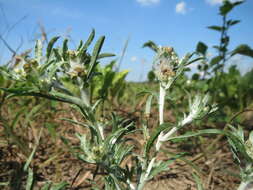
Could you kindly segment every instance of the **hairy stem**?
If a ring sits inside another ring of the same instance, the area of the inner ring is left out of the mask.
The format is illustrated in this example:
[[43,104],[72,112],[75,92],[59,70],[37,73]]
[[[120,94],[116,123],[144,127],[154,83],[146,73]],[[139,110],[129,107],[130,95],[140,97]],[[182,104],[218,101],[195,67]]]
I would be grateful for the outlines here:
[[[164,105],[166,93],[166,89],[163,87],[161,83],[160,82],[160,87],[159,102],[159,123],[161,126],[164,122]],[[164,133],[162,132],[161,132],[158,137],[156,145],[156,151],[160,151],[159,150],[161,146],[161,140],[163,137]]]
[[248,190],[252,189],[253,185],[253,181],[242,181],[240,185],[237,190]]
[[160,88],[159,101],[159,123],[161,126],[164,122],[164,106],[166,91],[164,87],[163,88],[162,84],[160,84]]
[[144,167],[145,171],[142,171],[142,172],[139,185],[137,186],[137,190],[141,190],[143,189],[145,184],[148,179],[150,173],[153,167],[154,163],[156,159],[157,158],[152,158],[152,160],[150,161],[148,166],[147,169],[145,168]]

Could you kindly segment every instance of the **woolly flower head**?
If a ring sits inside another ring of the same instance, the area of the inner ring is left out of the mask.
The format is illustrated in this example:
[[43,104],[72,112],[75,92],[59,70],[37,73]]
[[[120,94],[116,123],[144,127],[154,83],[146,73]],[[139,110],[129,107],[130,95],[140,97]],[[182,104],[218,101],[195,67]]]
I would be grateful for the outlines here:
[[154,60],[153,69],[156,76],[158,80],[162,82],[166,82],[173,78],[174,77],[176,73],[175,72],[177,67],[179,63],[179,60],[177,55],[172,47],[159,47],[157,54]]
[[83,65],[83,62],[82,64],[79,57],[78,57],[76,52],[74,51],[70,51],[68,52],[69,56],[69,65],[70,67],[68,73],[71,77],[83,76],[85,73],[85,69]]
[[26,58],[21,56],[15,56],[13,60],[14,62],[14,64],[12,68],[14,72],[13,74],[14,74],[17,79],[21,79],[24,78],[29,75],[40,66],[39,65],[37,61],[38,60]]

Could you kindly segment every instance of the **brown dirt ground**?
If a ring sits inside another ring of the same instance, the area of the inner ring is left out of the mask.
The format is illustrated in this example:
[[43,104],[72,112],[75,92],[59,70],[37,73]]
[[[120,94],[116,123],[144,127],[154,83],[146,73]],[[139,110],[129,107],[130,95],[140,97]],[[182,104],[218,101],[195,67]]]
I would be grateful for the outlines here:
[[[206,190],[232,190],[236,188],[240,182],[238,178],[231,175],[232,171],[237,174],[238,170],[233,161],[231,153],[224,139],[221,139],[215,146],[215,151],[204,154],[202,157],[198,158],[198,156],[208,145],[210,141],[214,140],[214,137],[206,137],[204,143],[199,147],[191,147],[186,143],[185,147],[181,145],[171,144],[164,144],[163,149],[167,151],[174,152],[186,151],[191,153],[186,158],[192,161],[196,168],[194,169],[181,160],[177,160],[172,164],[167,172],[164,172],[147,183],[144,190],[195,190],[196,186],[192,174],[193,172],[198,174],[202,181]],[[92,174],[95,169],[93,165],[87,164],[82,162],[71,155],[65,145],[57,137],[55,141],[44,131],[41,139],[41,143],[39,146],[34,159],[32,165],[36,174],[37,184],[37,190],[46,181],[50,180],[54,182],[66,181],[72,185],[72,190],[80,190],[91,189],[90,181],[92,181]],[[3,132],[3,128],[0,123],[0,182],[15,181],[15,177],[20,172],[24,162],[24,158],[17,147],[12,143],[7,141]],[[79,132],[87,132],[79,126],[72,126],[65,122],[61,121],[55,118],[69,117],[73,117],[78,120],[80,117],[73,112],[62,112],[59,114],[54,115],[54,122],[59,124],[57,131],[58,134],[63,136],[70,140],[72,145],[79,145],[73,133]],[[127,117],[133,117],[133,120],[138,120],[141,114],[136,112],[134,115],[127,115]],[[142,138],[135,135],[134,139],[142,147],[142,142],[137,140]],[[165,160],[169,157],[164,154],[161,154],[158,159]],[[38,129],[41,125],[42,121],[38,120],[34,126]],[[95,180],[98,185],[101,184],[100,180],[100,175]],[[7,190],[12,189],[9,187],[0,186],[0,189]],[[27,174],[21,175],[24,184]],[[24,189],[24,185],[21,185],[20,190]],[[18,132],[22,136],[22,130]]]

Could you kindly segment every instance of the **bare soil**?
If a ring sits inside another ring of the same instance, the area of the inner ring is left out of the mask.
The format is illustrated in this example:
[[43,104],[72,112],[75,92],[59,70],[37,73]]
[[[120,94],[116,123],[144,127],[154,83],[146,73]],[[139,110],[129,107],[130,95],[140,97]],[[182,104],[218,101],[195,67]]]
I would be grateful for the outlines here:
[[[240,182],[239,178],[233,175],[239,172],[237,167],[234,162],[232,156],[225,139],[221,138],[214,146],[212,151],[208,151],[204,149],[217,137],[212,136],[202,138],[203,142],[200,147],[194,145],[194,140],[190,140],[179,144],[168,143],[163,146],[163,150],[170,152],[189,152],[185,158],[192,162],[192,167],[184,161],[179,159],[169,166],[168,171],[162,173],[147,183],[144,190],[196,190],[196,185],[192,173],[197,174],[201,179],[206,190],[231,190],[236,189]],[[78,141],[75,137],[75,132],[83,133],[88,132],[79,126],[74,126],[58,119],[64,117],[72,118],[79,120],[78,114],[71,112],[63,112],[54,115],[53,121],[58,125],[57,131],[58,137],[53,139],[44,128],[42,137],[34,158],[31,164],[34,168],[36,181],[35,189],[39,189],[46,181],[52,181],[57,184],[62,181],[66,181],[72,186],[68,189],[79,190],[91,189],[91,182],[94,182],[102,188],[101,176],[107,174],[100,173],[94,180],[92,175],[95,170],[95,166],[90,164],[85,163],[79,160],[69,153],[68,147],[64,145],[59,137],[63,136],[71,142],[71,146],[78,145]],[[3,128],[0,123],[0,183],[9,182],[14,185],[18,178],[22,178],[22,184],[18,185],[18,190],[25,189],[25,181],[27,177],[27,173],[22,173],[22,167],[24,166],[25,158],[15,144],[9,141],[4,134]],[[131,118],[138,124],[138,118],[142,116],[140,112],[136,112],[131,115],[124,115]],[[37,133],[42,125],[43,120],[38,119],[34,126],[37,131],[30,135],[32,136]],[[141,136],[136,135],[131,137],[138,146],[142,146]],[[11,184],[7,186],[0,186],[1,190],[15,190]],[[26,141],[30,141],[31,144],[30,149],[34,143],[34,138],[29,139],[28,136],[23,134]],[[164,153],[159,156],[160,160],[165,160],[170,157]],[[22,137],[22,130],[17,130],[17,133]],[[121,114],[128,113],[127,111],[123,112],[118,111]],[[124,164],[132,164],[130,160]]]

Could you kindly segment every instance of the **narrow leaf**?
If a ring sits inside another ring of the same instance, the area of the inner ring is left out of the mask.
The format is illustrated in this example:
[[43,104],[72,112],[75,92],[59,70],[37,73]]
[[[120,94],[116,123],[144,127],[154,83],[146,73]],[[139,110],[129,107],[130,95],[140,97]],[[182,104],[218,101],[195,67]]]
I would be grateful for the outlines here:
[[38,63],[40,63],[42,58],[42,44],[41,40],[37,40],[36,42],[35,49],[35,59],[36,59]]
[[62,52],[62,56],[64,60],[65,61],[66,61],[68,57],[68,52],[67,54],[68,48],[68,39],[65,39],[63,43]]
[[159,48],[158,49],[157,43],[156,45],[153,41],[149,41],[145,43],[144,43],[142,47],[145,48],[143,47],[148,47],[153,50],[153,51],[158,52]]
[[111,57],[115,56],[115,54],[109,53],[101,53],[98,57],[98,59],[107,58],[107,57]]
[[58,184],[57,184],[53,186],[52,186],[50,190],[61,190],[65,189],[68,185],[68,183],[66,182],[62,182]]
[[200,179],[196,174],[192,173],[192,174],[197,185],[197,190],[204,190],[203,184],[202,183]]
[[144,149],[144,156],[147,157],[149,152],[155,141],[161,132],[162,131],[168,128],[168,124],[163,124],[158,127],[156,129],[152,134],[152,135],[147,142]]
[[145,114],[148,118],[150,116],[151,110],[152,100],[154,95],[152,94],[150,94],[147,99],[145,109]]
[[169,140],[181,139],[190,138],[188,137],[193,137],[201,135],[210,134],[224,134],[222,135],[226,134],[226,132],[221,130],[215,129],[206,129],[204,130],[200,130],[196,132],[189,132],[183,135],[175,136],[176,137],[171,137],[166,140],[170,141]]
[[104,42],[105,37],[103,35],[97,42],[94,48],[91,59],[89,69],[87,76],[87,77],[89,80],[95,68],[97,63],[97,59],[100,51],[101,51],[102,46]]
[[52,38],[48,44],[46,54],[47,59],[49,59],[50,56],[52,51],[53,46],[55,43],[60,37],[58,36],[53,38]]
[[29,168],[28,172],[28,176],[26,184],[26,190],[32,190],[33,182],[33,172],[31,168]]
[[88,50],[87,49],[92,42],[95,36],[95,31],[93,28],[92,31],[89,37],[85,43],[82,49],[82,51]]
[[227,23],[229,26],[232,26],[237,24],[240,23],[240,20],[228,20]]
[[207,28],[218,31],[222,31],[223,29],[223,27],[219,26],[210,26]]

